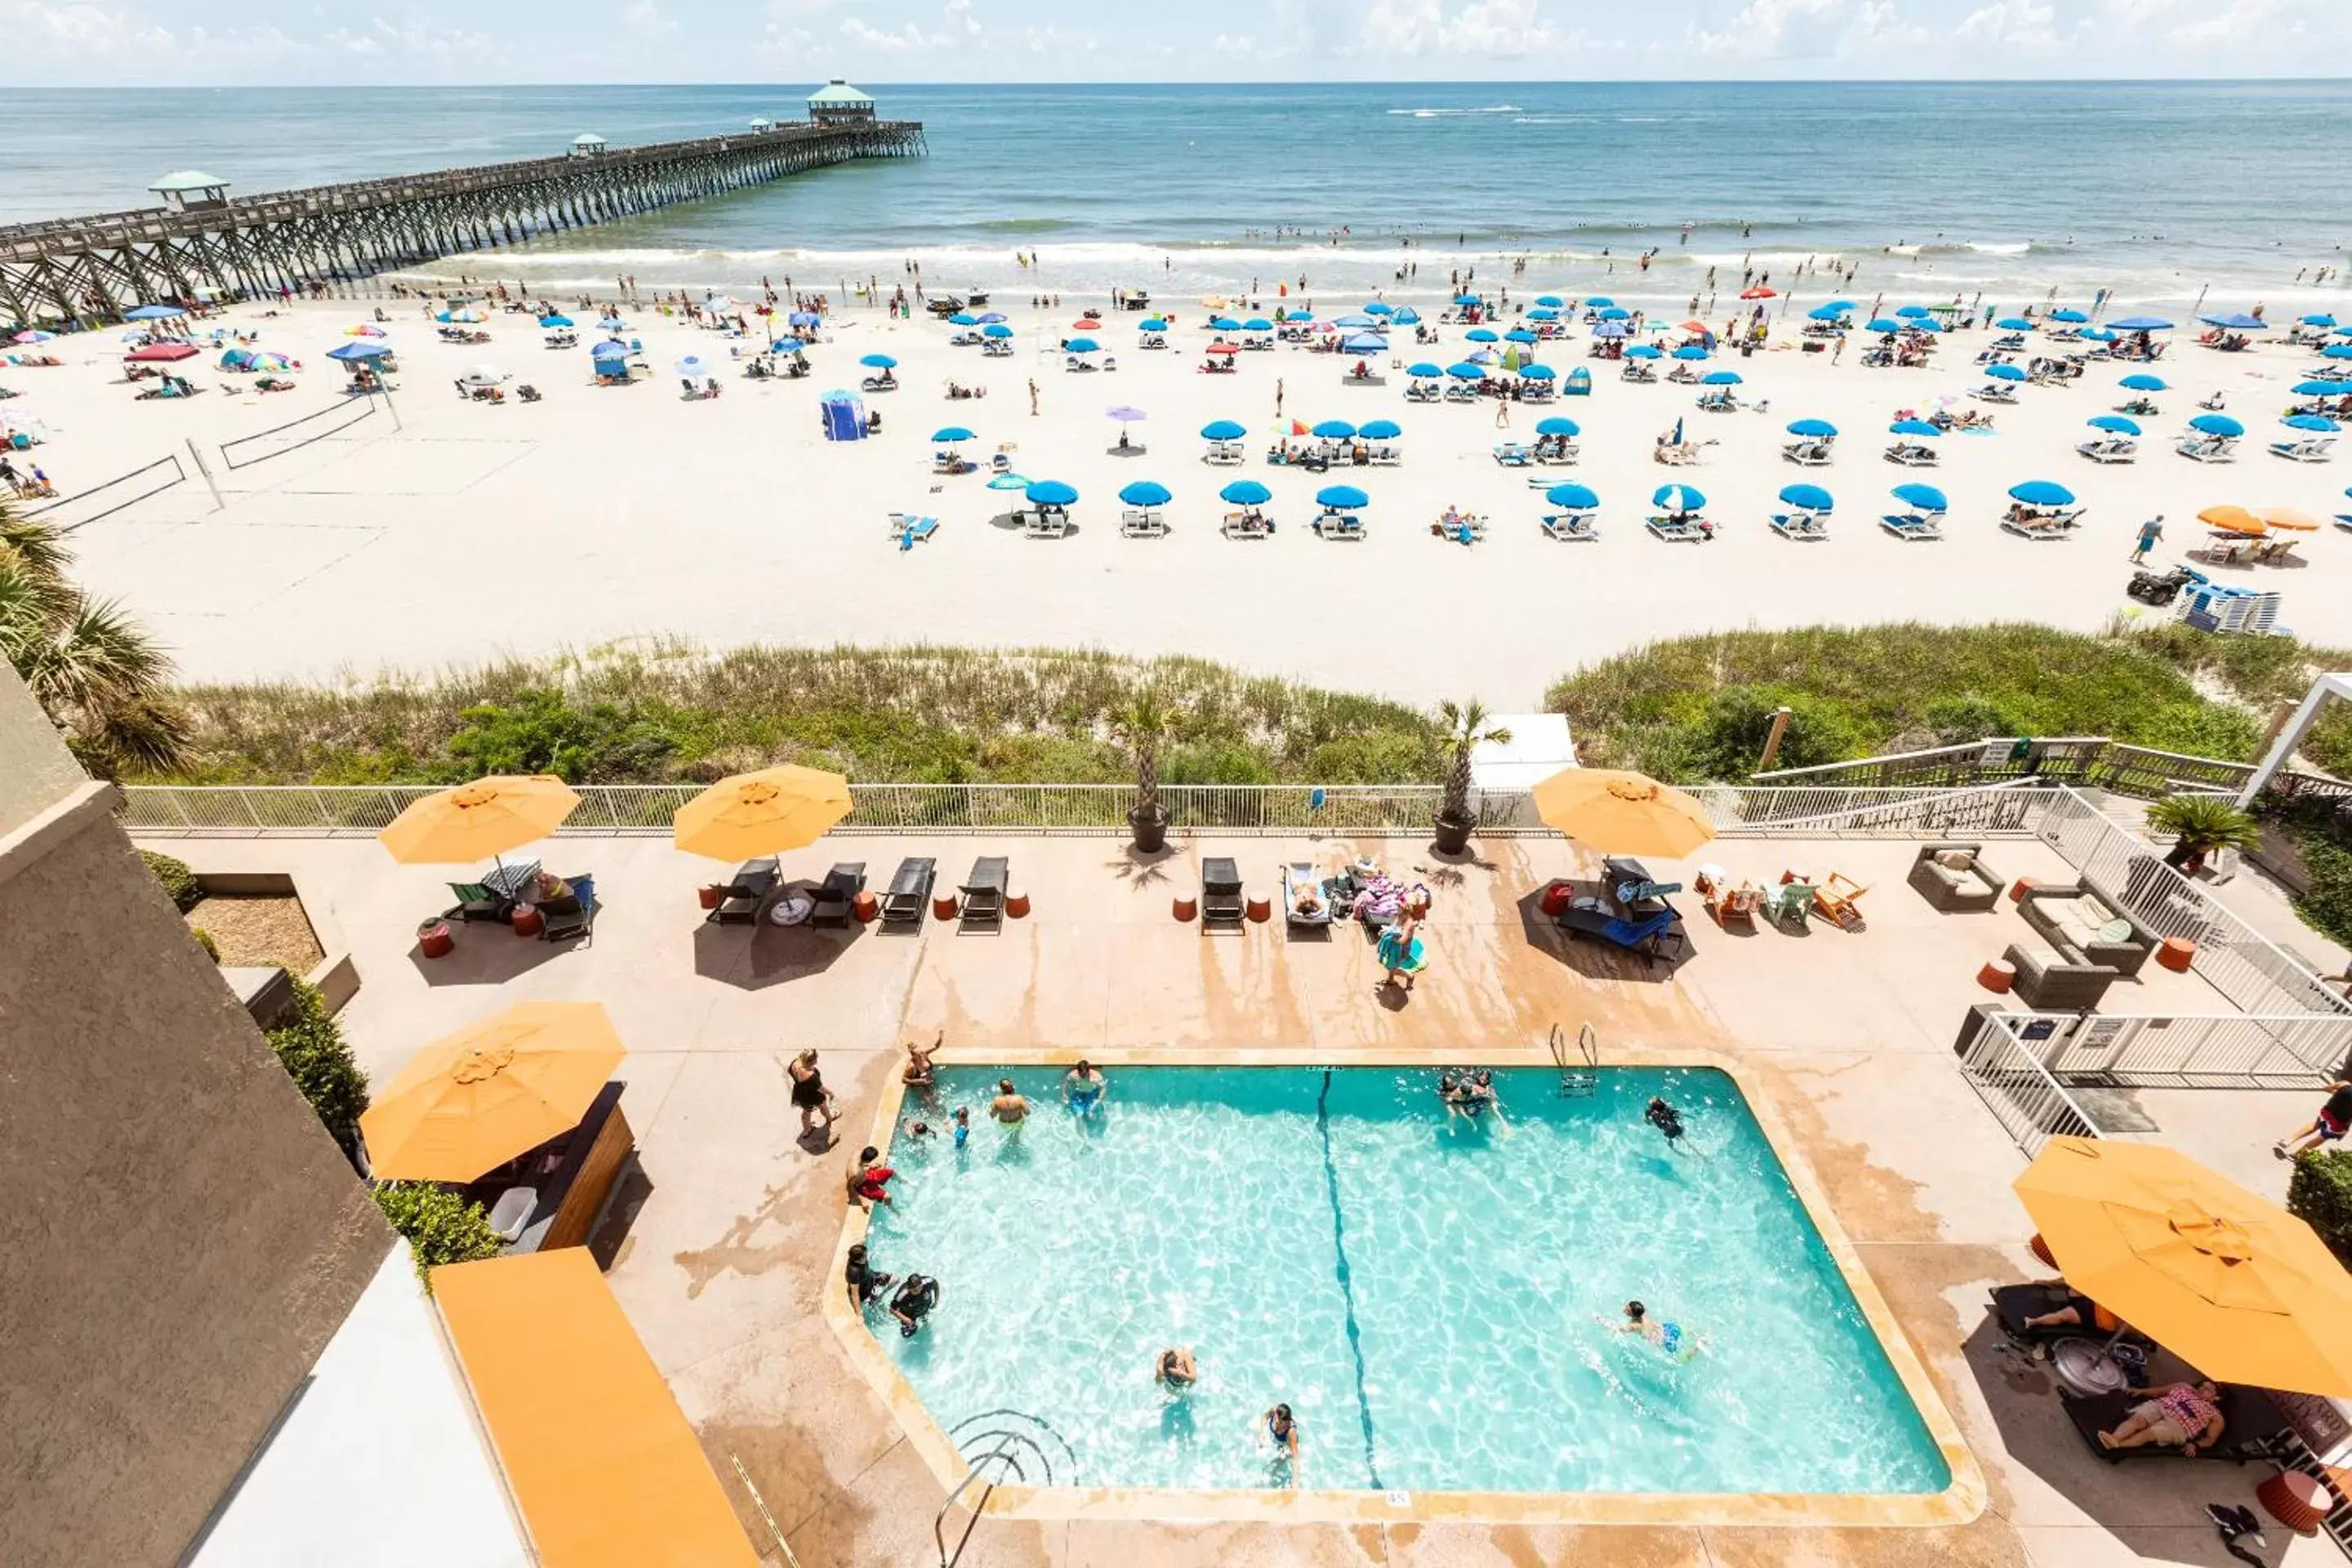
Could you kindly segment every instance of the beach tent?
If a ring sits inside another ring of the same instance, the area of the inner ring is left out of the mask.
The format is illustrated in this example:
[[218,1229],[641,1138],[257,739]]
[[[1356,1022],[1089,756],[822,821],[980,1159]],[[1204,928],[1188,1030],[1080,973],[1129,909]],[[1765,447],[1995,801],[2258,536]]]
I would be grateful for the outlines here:
[[1392,324],[1406,325],[1417,324],[1421,320],[1418,311],[1408,306],[1398,309],[1391,319]]
[[2264,330],[2267,324],[2260,318],[2245,313],[2221,313],[2202,316],[2198,319],[2207,324],[2228,331],[2251,331]]
[[1385,339],[1372,333],[1360,333],[1345,339],[1340,345],[1341,353],[1357,355],[1386,353],[1389,344]]
[[821,416],[826,439],[835,441],[855,441],[865,437],[866,421],[861,400],[855,395],[845,390],[837,389],[826,393],[820,401]]

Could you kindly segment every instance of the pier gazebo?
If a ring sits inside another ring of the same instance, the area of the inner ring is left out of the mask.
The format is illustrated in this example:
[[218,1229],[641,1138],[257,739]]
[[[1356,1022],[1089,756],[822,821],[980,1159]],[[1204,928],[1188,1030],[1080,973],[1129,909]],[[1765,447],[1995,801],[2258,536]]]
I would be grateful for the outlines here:
[[606,139],[592,132],[583,133],[574,139],[570,145],[569,155],[574,158],[595,158],[604,153],[609,144]]
[[172,212],[199,212],[226,207],[227,182],[200,171],[187,170],[164,175],[150,185],[149,190],[160,197],[163,205]]
[[836,124],[870,122],[876,118],[876,105],[872,97],[849,85],[842,79],[834,79],[809,97],[807,101],[810,119],[814,122]]

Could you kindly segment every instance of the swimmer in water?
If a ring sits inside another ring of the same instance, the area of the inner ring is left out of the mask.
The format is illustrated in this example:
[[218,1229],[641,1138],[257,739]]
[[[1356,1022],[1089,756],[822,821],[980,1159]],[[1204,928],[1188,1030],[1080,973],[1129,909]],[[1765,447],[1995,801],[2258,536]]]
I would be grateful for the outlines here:
[[1265,1435],[1276,1449],[1276,1463],[1287,1472],[1289,1484],[1296,1484],[1296,1468],[1300,1453],[1300,1433],[1290,1406],[1286,1403],[1271,1407],[1261,1418]]
[[1687,1361],[1707,1348],[1707,1342],[1702,1337],[1689,1335],[1678,1322],[1652,1318],[1642,1300],[1629,1300],[1622,1309],[1625,1321],[1611,1324],[1605,1320],[1598,1320],[1620,1333],[1639,1334],[1675,1361]]
[[1062,1081],[1062,1092],[1065,1101],[1075,1114],[1084,1117],[1092,1115],[1100,1106],[1107,1092],[1107,1083],[1102,1073],[1082,1058]]
[[952,1126],[952,1134],[954,1145],[959,1151],[967,1145],[971,1129],[968,1108],[960,1107],[953,1112]]
[[1197,1383],[1199,1376],[1198,1367],[1192,1352],[1185,1347],[1169,1347],[1160,1352],[1155,1363],[1155,1381],[1171,1390],[1182,1391]]
[[1008,1135],[1018,1135],[1030,1111],[1029,1102],[1017,1091],[1012,1079],[1000,1079],[997,1096],[990,1102],[989,1114],[1005,1129]]
[[1686,1130],[1676,1109],[1662,1099],[1654,1097],[1649,1101],[1644,1112],[1644,1120],[1660,1131],[1671,1148],[1678,1148]]

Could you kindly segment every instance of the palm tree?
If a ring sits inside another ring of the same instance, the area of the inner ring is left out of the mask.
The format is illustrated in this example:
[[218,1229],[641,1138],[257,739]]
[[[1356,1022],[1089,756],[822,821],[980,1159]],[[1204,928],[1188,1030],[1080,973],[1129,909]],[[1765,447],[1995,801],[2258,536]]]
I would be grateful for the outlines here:
[[1489,725],[1489,714],[1475,696],[1464,706],[1446,700],[1438,706],[1438,719],[1454,751],[1436,822],[1438,849],[1444,853],[1459,853],[1466,846],[1473,824],[1469,807],[1474,748],[1484,742],[1507,743],[1512,738],[1508,728]]
[[1111,715],[1111,731],[1115,740],[1128,751],[1136,769],[1136,795],[1129,817],[1137,847],[1148,853],[1155,851],[1163,844],[1167,816],[1159,798],[1159,752],[1173,733],[1181,715],[1156,683],[1134,689],[1124,705]]
[[111,779],[129,767],[165,773],[185,765],[188,739],[184,716],[164,699],[173,667],[163,650],[112,601],[95,601],[63,574],[72,557],[53,525],[16,516],[0,506],[0,648],[87,769]]
[[2252,849],[2260,844],[2262,834],[2256,819],[2223,795],[2205,794],[2172,795],[2148,808],[2146,821],[2153,832],[2173,835],[2177,842],[2165,858],[2168,865],[2185,870],[2220,848]]

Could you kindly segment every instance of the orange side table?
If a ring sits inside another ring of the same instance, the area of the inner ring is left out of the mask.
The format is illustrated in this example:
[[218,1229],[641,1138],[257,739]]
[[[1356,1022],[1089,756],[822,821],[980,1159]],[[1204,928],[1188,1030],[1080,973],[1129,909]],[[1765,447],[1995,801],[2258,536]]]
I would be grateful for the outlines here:
[[2009,897],[2013,903],[2021,902],[2024,897],[2039,886],[2038,879],[2028,877],[2022,877],[2016,879],[2009,890]]
[[2257,1485],[2257,1500],[2273,1518],[2298,1532],[2307,1534],[2316,1531],[2335,1505],[2335,1497],[2326,1486],[2315,1478],[2297,1470],[2284,1470]]
[[1245,906],[1245,918],[1253,923],[1267,923],[1271,917],[1271,900],[1269,895],[1254,893],[1247,896]]
[[2157,951],[2155,957],[2159,965],[2171,972],[2184,973],[2190,972],[2197,950],[2195,942],[2186,938],[2169,937],[2165,939]]
[[1979,985],[1990,991],[2004,994],[2011,992],[2016,975],[2015,965],[2003,958],[1986,961],[1977,976]]
[[945,921],[956,919],[959,913],[958,897],[954,893],[936,894],[932,901],[932,914],[935,919]]
[[1173,898],[1171,910],[1173,919],[1180,922],[1191,922],[1197,917],[1198,906],[1194,896],[1179,894]]
[[510,921],[513,933],[519,937],[537,937],[543,931],[543,917],[535,906],[518,906],[513,913]]
[[1008,918],[1016,919],[1025,918],[1031,911],[1030,900],[1025,890],[1011,889],[1005,894],[1004,911]]
[[447,955],[453,949],[454,942],[450,928],[445,921],[435,919],[422,922],[418,928],[417,935],[420,952],[425,958],[437,958]]
[[855,894],[852,907],[855,919],[861,924],[871,924],[878,916],[878,902],[875,894],[868,890],[861,889]]

